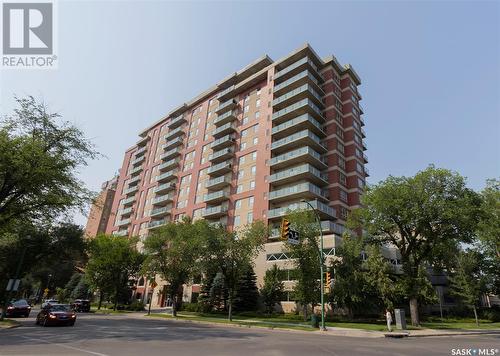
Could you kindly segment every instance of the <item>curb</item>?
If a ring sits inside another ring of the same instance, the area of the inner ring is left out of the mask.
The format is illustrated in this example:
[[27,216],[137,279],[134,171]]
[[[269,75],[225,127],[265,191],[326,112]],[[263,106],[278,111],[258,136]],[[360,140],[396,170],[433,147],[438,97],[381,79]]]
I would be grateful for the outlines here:
[[488,331],[458,332],[441,333],[431,334],[425,334],[421,335],[417,334],[412,335],[411,333],[407,336],[410,337],[434,337],[459,336],[465,336],[486,335],[500,335],[500,331],[496,331],[494,330],[492,331]]
[[7,330],[20,327],[21,326],[23,325],[19,323],[16,324],[12,325],[11,325],[4,327],[0,327],[0,331],[3,330]]

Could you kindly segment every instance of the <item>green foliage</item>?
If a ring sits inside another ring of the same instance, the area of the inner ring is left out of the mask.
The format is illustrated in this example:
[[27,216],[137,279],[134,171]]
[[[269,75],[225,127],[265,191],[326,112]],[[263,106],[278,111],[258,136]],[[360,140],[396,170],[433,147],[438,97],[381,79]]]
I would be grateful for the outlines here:
[[315,220],[314,214],[308,210],[296,210],[289,213],[287,217],[291,223],[292,229],[298,232],[300,237],[300,243],[296,245],[286,243],[286,249],[293,255],[296,272],[297,282],[294,288],[295,300],[301,304],[303,308],[303,316],[305,321],[307,318],[307,306],[317,304],[320,299],[320,285],[319,281],[320,275],[320,258],[318,242],[318,237],[320,234],[319,228]]
[[274,309],[274,306],[282,300],[284,293],[284,284],[280,277],[281,271],[275,263],[272,268],[267,270],[264,277],[264,285],[260,291],[267,313],[272,314]]
[[126,308],[127,310],[134,311],[143,311],[145,310],[145,306],[143,302],[140,300],[133,300]]
[[92,195],[77,178],[77,172],[92,159],[96,158],[98,154],[88,139],[86,139],[82,131],[67,122],[61,121],[61,116],[56,113],[49,113],[44,105],[36,102],[32,96],[25,98],[16,98],[18,107],[14,110],[13,115],[0,120],[0,230],[14,219],[22,221],[46,221],[68,211],[69,208],[82,207],[91,200]]
[[98,235],[96,238],[92,239],[89,245],[89,253],[90,257],[86,269],[85,276],[86,280],[93,289],[98,290],[102,293],[109,294],[116,307],[120,299],[128,299],[127,293],[129,293],[130,279],[138,273],[144,257],[135,249],[136,239],[129,239],[117,236],[103,235]]
[[392,309],[395,301],[397,297],[396,292],[395,279],[397,278],[393,273],[391,266],[384,258],[381,253],[380,246],[372,245],[366,247],[366,251],[369,256],[364,264],[364,268],[366,271],[366,280],[367,286],[375,293],[378,300],[380,300],[384,309]]
[[70,294],[71,299],[88,299],[90,294],[89,291],[90,287],[85,278],[80,278],[79,282],[71,292],[71,296]]
[[210,298],[210,303],[213,309],[219,311],[226,310],[226,308],[228,297],[228,289],[227,289],[224,275],[222,272],[218,272],[215,276],[212,282],[209,294]]
[[449,277],[450,283],[450,294],[454,296],[467,306],[473,309],[477,321],[477,306],[479,306],[481,295],[485,293],[486,289],[486,278],[484,272],[484,261],[483,256],[479,251],[473,250],[469,250],[465,251],[460,251],[455,260],[455,268]]
[[242,273],[236,287],[234,307],[236,312],[255,311],[258,309],[259,299],[259,294],[256,282],[257,278],[251,265],[248,265]]
[[426,170],[419,172],[413,177],[390,177],[374,186],[368,188],[362,198],[363,208],[357,209],[351,214],[349,224],[351,228],[364,228],[373,243],[378,244],[389,243],[399,248],[404,274],[408,280],[404,284],[404,294],[410,302],[411,317],[413,325],[419,325],[418,299],[422,294],[420,289],[426,286],[422,281],[422,268],[426,263],[434,267],[446,267],[452,253],[456,252],[460,243],[470,243],[474,239],[478,221],[481,216],[481,200],[478,194],[466,187],[464,178],[451,171],[430,166]]

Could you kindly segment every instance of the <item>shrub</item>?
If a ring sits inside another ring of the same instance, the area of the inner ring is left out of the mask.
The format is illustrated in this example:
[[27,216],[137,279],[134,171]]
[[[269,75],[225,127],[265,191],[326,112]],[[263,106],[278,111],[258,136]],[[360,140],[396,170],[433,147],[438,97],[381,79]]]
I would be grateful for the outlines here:
[[484,309],[481,312],[481,317],[484,319],[486,319],[492,322],[500,322],[500,306],[495,305],[490,308]]
[[183,303],[181,307],[182,312],[183,311],[192,312],[203,312],[203,306],[197,303]]
[[141,311],[145,310],[145,306],[143,302],[140,300],[135,300],[129,304],[126,309],[132,311]]

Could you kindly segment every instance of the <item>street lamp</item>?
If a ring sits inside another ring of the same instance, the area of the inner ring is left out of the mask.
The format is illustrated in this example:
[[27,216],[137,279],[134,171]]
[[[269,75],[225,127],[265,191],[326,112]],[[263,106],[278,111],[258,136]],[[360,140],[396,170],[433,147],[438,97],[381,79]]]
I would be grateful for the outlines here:
[[306,200],[302,198],[301,202],[306,203],[312,210],[314,214],[319,227],[320,235],[320,249],[319,253],[320,265],[320,271],[321,275],[320,282],[321,312],[321,326],[319,330],[326,331],[325,320],[324,297],[324,269],[323,246],[323,237],[321,223],[319,216],[315,208]]

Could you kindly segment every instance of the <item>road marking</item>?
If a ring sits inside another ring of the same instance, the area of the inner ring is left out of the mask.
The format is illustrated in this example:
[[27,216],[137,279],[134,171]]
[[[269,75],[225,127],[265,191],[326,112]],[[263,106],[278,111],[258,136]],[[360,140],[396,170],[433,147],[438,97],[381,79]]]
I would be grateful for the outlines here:
[[99,356],[108,356],[110,355],[95,352],[75,347],[67,345],[56,343],[51,342],[46,340],[24,336],[20,336],[23,338],[35,341],[43,342],[49,344],[60,347],[74,350],[94,355]]

